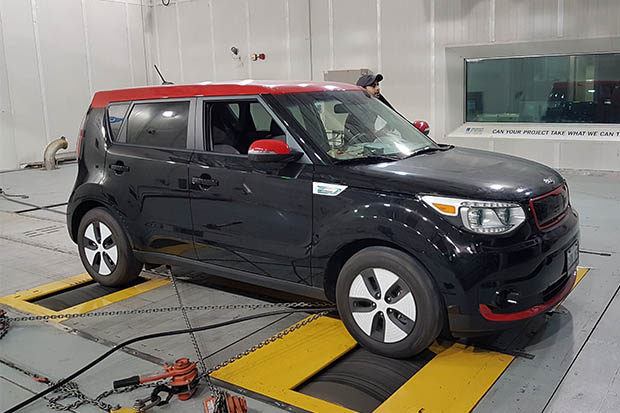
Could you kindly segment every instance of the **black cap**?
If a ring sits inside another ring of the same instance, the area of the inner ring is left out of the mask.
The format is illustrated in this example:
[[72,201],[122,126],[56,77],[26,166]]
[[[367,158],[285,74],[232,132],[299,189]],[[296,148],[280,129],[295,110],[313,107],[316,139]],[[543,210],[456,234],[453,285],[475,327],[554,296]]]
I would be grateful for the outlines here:
[[376,82],[377,83],[382,81],[384,77],[380,74],[373,75],[367,74],[369,75],[364,75],[359,78],[356,83],[357,86],[365,87],[370,86]]

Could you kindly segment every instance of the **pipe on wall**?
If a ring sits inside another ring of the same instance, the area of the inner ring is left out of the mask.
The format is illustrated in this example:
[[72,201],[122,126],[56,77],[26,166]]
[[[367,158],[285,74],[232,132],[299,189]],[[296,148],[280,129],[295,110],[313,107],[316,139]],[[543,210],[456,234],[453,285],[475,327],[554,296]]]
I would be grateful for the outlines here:
[[65,137],[63,136],[49,143],[45,149],[44,154],[44,166],[45,170],[51,170],[56,169],[56,152],[61,149],[68,149],[68,143]]

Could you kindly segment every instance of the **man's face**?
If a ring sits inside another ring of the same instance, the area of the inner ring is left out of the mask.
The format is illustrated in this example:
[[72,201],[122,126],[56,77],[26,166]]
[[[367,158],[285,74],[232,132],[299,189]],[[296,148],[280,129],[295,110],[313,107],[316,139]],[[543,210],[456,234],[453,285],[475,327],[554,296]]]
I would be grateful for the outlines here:
[[380,95],[380,87],[378,82],[376,82],[371,85],[367,86],[366,85],[366,90],[372,95],[376,97],[379,97]]

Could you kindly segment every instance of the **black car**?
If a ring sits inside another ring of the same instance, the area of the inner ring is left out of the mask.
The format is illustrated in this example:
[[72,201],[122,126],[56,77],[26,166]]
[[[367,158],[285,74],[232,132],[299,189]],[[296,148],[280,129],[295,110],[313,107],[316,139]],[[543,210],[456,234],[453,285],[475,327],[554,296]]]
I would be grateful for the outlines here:
[[578,260],[578,216],[570,204],[567,184],[559,173],[541,164],[506,155],[437,144],[384,104],[356,86],[335,83],[245,82],[236,83],[149,87],[96,93],[80,131],[78,176],[68,205],[68,229],[79,250],[85,268],[97,282],[110,286],[126,285],[137,277],[143,266],[170,265],[177,270],[212,274],[334,301],[349,332],[360,343],[376,353],[404,358],[424,350],[443,330],[458,335],[486,333],[507,328],[557,306],[573,288]]

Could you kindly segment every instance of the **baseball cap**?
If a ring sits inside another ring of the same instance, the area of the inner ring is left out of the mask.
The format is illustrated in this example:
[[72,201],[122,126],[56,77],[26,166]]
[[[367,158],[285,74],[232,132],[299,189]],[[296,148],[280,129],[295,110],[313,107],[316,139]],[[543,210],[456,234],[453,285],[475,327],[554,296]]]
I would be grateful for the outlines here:
[[359,78],[356,83],[357,86],[359,86],[363,87],[370,86],[376,82],[380,82],[383,80],[383,76],[380,74],[373,75],[367,74],[369,75],[364,75]]

